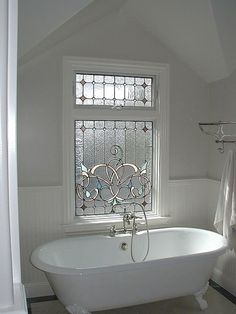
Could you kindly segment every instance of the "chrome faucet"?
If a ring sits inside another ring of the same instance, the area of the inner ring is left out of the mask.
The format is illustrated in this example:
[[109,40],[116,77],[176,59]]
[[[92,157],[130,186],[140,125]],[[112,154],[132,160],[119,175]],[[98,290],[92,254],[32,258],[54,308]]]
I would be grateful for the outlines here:
[[123,216],[123,229],[124,233],[126,233],[128,229],[126,228],[126,224],[129,225],[130,225],[132,220],[133,220],[133,227],[135,227],[135,231],[137,231],[137,226],[136,219],[142,219],[142,217],[138,216],[133,212],[129,213],[125,213]]
[[[133,231],[137,232],[138,230],[138,224],[136,223],[136,219],[142,219],[142,217],[138,216],[133,212],[129,213],[125,213],[123,216],[123,228],[119,229],[116,229],[116,226],[114,225],[111,226],[109,230],[109,235],[113,237],[118,233],[127,233],[128,231],[133,232]],[[133,223],[132,227],[127,227],[127,225],[129,226],[131,225],[131,221],[133,221]]]
[[109,235],[112,237],[114,237],[117,232],[116,227],[115,225],[112,225],[109,230]]

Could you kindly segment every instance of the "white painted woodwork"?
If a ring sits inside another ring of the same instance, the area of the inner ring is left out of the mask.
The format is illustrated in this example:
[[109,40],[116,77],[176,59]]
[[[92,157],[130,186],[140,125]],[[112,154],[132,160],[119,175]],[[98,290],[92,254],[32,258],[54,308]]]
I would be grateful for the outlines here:
[[0,279],[0,309],[6,307],[10,306],[14,303],[13,288],[12,262],[11,245],[10,223],[9,210],[9,189],[8,166],[8,156],[7,152],[8,148],[7,136],[8,138],[7,121],[8,120],[7,113],[10,100],[8,93],[8,67],[9,57],[8,50],[9,30],[8,26],[9,12],[8,0],[0,0],[0,7],[0,66],[1,69],[0,74],[0,183],[1,181],[0,190],[0,204],[1,208],[0,215],[0,248],[1,256]]
[[[159,175],[153,175],[152,188],[152,202],[153,206],[152,211],[149,216],[149,220],[158,216],[165,216],[166,212],[167,184],[169,176],[169,78],[169,66],[165,64],[142,62],[134,62],[121,60],[92,59],[88,58],[65,57],[63,60],[63,156],[63,171],[64,201],[65,215],[65,224],[73,224],[80,223],[84,226],[87,222],[93,220],[93,226],[96,227],[97,221],[101,219],[100,216],[94,217],[74,217],[75,199],[74,188],[75,184],[74,177],[74,120],[89,119],[94,116],[98,119],[136,120],[153,121],[153,165],[152,172]],[[103,108],[95,107],[92,109],[85,106],[75,106],[73,93],[74,87],[73,77],[75,71],[101,73],[140,75],[146,75],[154,77],[154,81],[158,82],[158,99],[157,96],[157,86],[153,86],[154,91],[153,96],[154,107],[149,110],[142,108],[135,108],[116,110],[109,108]],[[105,219],[109,218],[104,215]],[[88,225],[88,229],[92,228]]]
[[17,170],[16,145],[16,84],[17,62],[17,28],[18,0],[0,0],[0,63],[0,156],[0,252],[1,256],[0,279],[0,313],[23,314],[27,313],[27,308],[24,287],[21,282],[19,239],[18,209]]

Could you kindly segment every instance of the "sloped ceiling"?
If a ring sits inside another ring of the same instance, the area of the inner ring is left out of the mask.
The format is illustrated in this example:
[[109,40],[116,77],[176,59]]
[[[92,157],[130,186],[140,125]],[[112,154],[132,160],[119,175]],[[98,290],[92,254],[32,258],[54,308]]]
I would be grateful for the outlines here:
[[81,28],[77,26],[85,25],[116,10],[125,17],[134,19],[177,55],[206,81],[211,82],[227,77],[236,67],[236,0],[130,0],[39,0],[19,0],[19,54],[21,62],[25,63],[36,55],[48,49],[54,44],[64,39]]
[[22,56],[59,27],[68,20],[74,15],[90,4],[94,0],[26,0],[19,0],[19,38],[20,38],[18,50],[19,52],[19,56]]
[[[69,6],[74,0],[43,0],[42,10],[37,12],[38,15],[37,20],[42,22],[36,23],[30,11],[28,14],[24,14],[24,22],[20,12],[24,9],[19,7],[19,43],[18,64],[20,66],[28,62],[35,57],[45,52],[62,41],[68,38],[72,35],[91,25],[97,21],[115,12],[119,12],[120,9],[124,4],[126,0],[75,0],[76,1],[81,4],[79,10],[73,12],[74,14],[68,19],[55,19],[58,26],[55,30],[50,31],[51,27],[45,27],[43,32],[41,34],[41,40],[37,39],[30,35],[29,38],[26,38],[32,29],[33,35],[35,29],[44,23],[44,12],[48,11],[47,15],[49,19],[55,13],[49,5],[50,2],[57,4],[57,1],[61,2],[63,4],[61,8],[64,6]],[[24,33],[22,24],[23,23],[25,28],[29,27],[29,32]],[[31,1],[35,3],[40,0],[18,0],[21,1]],[[28,45],[20,43],[28,42]]]
[[226,77],[231,73],[235,67],[236,39],[235,33],[236,27],[236,0],[144,0],[129,0],[126,4],[125,12],[138,20],[142,25],[167,46],[204,79],[208,82],[214,81]]

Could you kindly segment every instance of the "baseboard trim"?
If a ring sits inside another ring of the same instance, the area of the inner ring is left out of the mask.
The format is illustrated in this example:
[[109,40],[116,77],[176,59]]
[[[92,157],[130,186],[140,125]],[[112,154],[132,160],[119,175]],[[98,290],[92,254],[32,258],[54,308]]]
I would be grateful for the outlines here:
[[14,283],[13,287],[14,289],[14,304],[8,307],[3,307],[5,308],[0,307],[0,313],[11,314],[28,314],[27,307],[25,292],[24,285],[21,283]]
[[236,288],[235,281],[234,281],[230,278],[225,276],[222,272],[222,271],[215,267],[212,273],[211,279],[224,289],[234,296],[235,298],[236,296]]
[[36,283],[28,283],[24,284],[26,293],[26,297],[28,298],[32,298],[48,296],[54,295],[54,293],[48,282],[38,282]]

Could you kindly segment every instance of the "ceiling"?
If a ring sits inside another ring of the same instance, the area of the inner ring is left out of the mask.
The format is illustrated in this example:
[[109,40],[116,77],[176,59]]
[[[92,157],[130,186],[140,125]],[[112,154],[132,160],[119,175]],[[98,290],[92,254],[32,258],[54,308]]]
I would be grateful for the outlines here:
[[68,20],[74,15],[90,4],[94,0],[25,0],[18,0],[19,10],[19,14],[18,18],[19,20],[19,55],[21,56],[25,54],[37,44],[41,41],[45,39],[48,35],[54,31]]
[[117,10],[125,16],[133,18],[155,37],[162,42],[207,82],[215,81],[227,77],[236,67],[236,0],[130,0],[26,0],[19,0],[19,58],[25,62],[33,57],[42,50],[49,49],[51,45],[64,39],[78,29],[78,23],[83,24],[90,23]]

